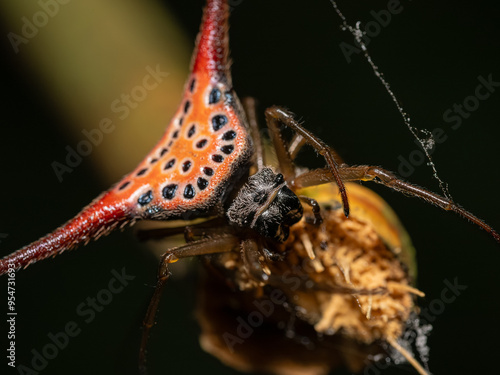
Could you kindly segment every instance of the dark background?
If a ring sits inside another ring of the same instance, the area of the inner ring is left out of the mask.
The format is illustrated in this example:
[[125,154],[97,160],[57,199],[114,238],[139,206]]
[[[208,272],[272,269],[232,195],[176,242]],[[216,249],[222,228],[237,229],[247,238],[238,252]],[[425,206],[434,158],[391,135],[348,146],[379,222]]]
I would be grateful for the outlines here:
[[[328,1],[243,0],[237,2],[231,17],[231,38],[234,86],[240,96],[252,95],[261,102],[260,110],[274,104],[286,106],[303,119],[305,126],[337,149],[347,162],[379,165],[397,171],[399,154],[407,157],[416,147],[394,106],[364,60],[356,55],[348,65],[338,45],[342,41],[353,43],[349,34],[339,29],[339,20]],[[500,81],[500,6],[493,2],[446,1],[434,2],[401,1],[404,10],[368,45],[373,57],[417,126],[429,128],[442,127],[450,137],[434,152],[435,161],[455,200],[499,229],[498,174],[499,92],[495,92],[455,131],[441,119],[445,111],[474,93],[478,75]],[[17,362],[29,364],[31,347],[40,349],[48,342],[47,333],[60,331],[69,320],[78,321],[83,330],[42,373],[49,374],[135,374],[139,327],[155,280],[156,260],[127,232],[113,234],[87,247],[41,263],[17,274]],[[436,318],[430,341],[430,368],[435,374],[498,373],[498,303],[500,247],[488,235],[463,220],[418,201],[375,187],[394,208],[412,237],[418,252],[419,288],[428,295],[419,301],[422,308],[441,295],[445,280],[457,280],[468,288]],[[95,177],[91,163],[85,163],[59,184],[49,164],[65,155],[64,146],[74,141],[64,137],[56,105],[45,96],[42,88],[35,88],[20,56],[14,54],[6,39],[2,37],[0,165],[2,170],[0,232],[9,234],[0,244],[0,253],[7,254],[57,227],[107,187]],[[196,274],[169,284],[150,346],[151,374],[203,373],[236,374],[199,349],[196,325],[191,314],[195,301]],[[111,270],[124,268],[137,278],[88,326],[75,313],[76,306],[108,284]],[[191,39],[197,34],[203,1],[163,1],[181,22]],[[387,1],[345,2],[338,4],[351,22],[373,20],[369,10],[387,9]],[[408,180],[438,191],[429,169],[421,165]],[[408,365],[386,370],[384,374],[413,373]],[[319,165],[312,154],[301,159],[304,164]],[[6,360],[2,353],[1,366],[3,372]]]

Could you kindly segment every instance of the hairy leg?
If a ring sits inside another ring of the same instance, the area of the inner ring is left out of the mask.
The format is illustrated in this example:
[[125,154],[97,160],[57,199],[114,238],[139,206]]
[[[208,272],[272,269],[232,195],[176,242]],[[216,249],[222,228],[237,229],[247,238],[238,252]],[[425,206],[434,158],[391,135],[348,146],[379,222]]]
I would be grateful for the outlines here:
[[139,368],[141,375],[147,374],[146,361],[146,348],[150,332],[154,324],[159,302],[166,283],[170,277],[169,264],[176,262],[180,259],[194,256],[221,253],[230,251],[239,245],[239,239],[231,235],[225,235],[216,237],[199,240],[167,251],[162,255],[158,271],[158,277],[157,284],[146,313],[143,323],[143,329],[139,354]]
[[339,172],[339,166],[343,165],[341,160],[337,153],[309,131],[305,129],[296,121],[291,113],[279,107],[271,107],[266,110],[266,117],[267,123],[272,135],[273,141],[280,164],[281,171],[287,180],[291,182],[292,186],[295,187],[294,182],[296,179],[295,169],[292,163],[292,159],[285,143],[281,136],[279,125],[284,125],[288,127],[303,138],[305,142],[315,149],[318,153],[324,157],[339,189],[342,199],[345,217],[349,216],[349,207],[346,190]]
[[[459,206],[449,199],[427,190],[423,188],[400,179],[393,173],[382,168],[374,166],[344,166],[338,170],[343,181],[372,181],[386,186],[392,189],[412,197],[417,197],[422,199],[447,211],[452,211],[477,225],[492,235],[496,241],[500,242],[500,235],[492,228],[483,221],[468,211]],[[335,179],[330,170],[326,169],[317,169],[319,170],[310,171],[303,174],[295,179],[295,186],[300,187],[313,186],[334,181]]]
[[264,167],[264,155],[262,139],[261,139],[258,122],[257,120],[256,103],[255,99],[251,97],[247,97],[243,99],[242,104],[248,120],[251,134],[253,140],[255,153],[254,154],[255,159],[254,161],[256,165],[258,170],[262,170]]

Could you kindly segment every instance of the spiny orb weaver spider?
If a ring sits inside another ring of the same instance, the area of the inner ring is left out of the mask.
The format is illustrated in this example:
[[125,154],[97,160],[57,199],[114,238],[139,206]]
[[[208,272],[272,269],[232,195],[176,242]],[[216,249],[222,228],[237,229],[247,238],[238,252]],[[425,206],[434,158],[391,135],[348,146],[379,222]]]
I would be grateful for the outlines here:
[[[263,225],[258,225],[252,221],[250,224],[256,225],[254,227],[260,230],[261,234],[273,237],[273,233],[279,237],[283,236],[283,231],[287,232],[286,231],[287,225],[286,221],[282,222],[280,221],[277,226],[276,223],[273,223],[275,226],[272,231],[269,230],[269,226]],[[282,162],[285,160],[285,164],[282,165],[280,170],[282,170],[286,176],[285,180],[292,185],[291,187],[293,188],[293,183],[295,180],[293,177],[295,171],[286,166],[286,157],[282,157],[280,158]],[[273,118],[275,116],[282,120],[284,119],[288,121],[290,118],[287,113],[279,109],[276,108],[267,112],[269,118]],[[140,198],[145,197],[142,201],[150,199],[148,194],[149,190],[142,194],[137,198],[137,202],[139,202]],[[341,167],[340,170],[344,172],[361,172],[358,170],[343,169],[348,167]],[[319,176],[319,178],[323,179],[322,175],[317,174],[313,175],[309,174],[308,176],[312,178],[311,175],[315,178]],[[293,224],[294,221],[293,218],[296,214],[292,214],[290,219],[289,224]],[[275,146],[277,146],[279,152],[281,142],[275,141]],[[276,189],[283,185],[278,184],[274,189],[272,194],[277,193]],[[280,180],[279,176],[273,175],[274,181]],[[293,126],[298,125],[290,121],[289,125]],[[265,169],[262,169],[262,174],[268,174]],[[314,142],[314,138],[311,138],[308,140]],[[303,136],[308,136],[308,134],[304,132]],[[290,199],[296,203],[297,201],[291,198]],[[238,238],[241,234],[241,236],[247,236],[239,233]],[[302,129],[298,127],[295,129],[299,130]],[[332,164],[334,166],[335,157]],[[186,186],[184,189],[184,194],[186,191]],[[187,132],[188,130],[187,136],[189,131],[186,127]],[[233,220],[238,222],[238,219]],[[137,173],[141,172],[139,169]],[[298,182],[295,183],[300,186]],[[269,174],[269,180],[271,177]],[[282,212],[279,209],[278,212]],[[236,203],[238,200],[236,198]],[[261,212],[266,212],[265,210]],[[243,224],[243,221],[240,223]],[[305,178],[307,177],[302,177]],[[301,180],[296,180],[299,181]],[[202,184],[203,186],[203,181]],[[292,196],[294,195],[289,195]]]

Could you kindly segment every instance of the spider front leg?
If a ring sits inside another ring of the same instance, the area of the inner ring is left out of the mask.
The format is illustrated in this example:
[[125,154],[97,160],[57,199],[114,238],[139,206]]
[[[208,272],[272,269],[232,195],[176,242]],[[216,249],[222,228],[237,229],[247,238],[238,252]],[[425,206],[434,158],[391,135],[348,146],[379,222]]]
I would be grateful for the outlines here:
[[285,125],[294,131],[299,136],[303,138],[301,139],[296,137],[292,143],[294,158],[297,154],[298,150],[296,145],[300,145],[306,143],[315,149],[318,153],[324,157],[339,189],[343,205],[345,217],[349,217],[349,205],[346,190],[339,171],[340,166],[344,165],[342,160],[336,152],[322,141],[304,128],[296,121],[291,113],[279,107],[272,107],[267,109],[265,113],[267,124],[270,130],[272,139],[276,152],[281,170],[287,181],[291,182],[292,186],[296,187],[294,183],[296,176],[290,151],[281,136],[279,125]]
[[303,195],[299,195],[298,198],[302,201],[309,205],[312,209],[313,215],[314,215],[314,219],[312,223],[313,225],[318,226],[323,222],[323,219],[321,215],[321,211],[319,203],[314,199]]
[[[451,200],[423,188],[400,179],[392,172],[376,166],[352,166],[342,165],[338,172],[343,181],[371,181],[375,182],[412,197],[417,197],[422,199],[447,211],[451,211],[470,221],[480,227],[493,236],[496,241],[500,243],[500,236],[493,228],[471,213],[458,205]],[[307,172],[296,178],[295,183],[297,187],[312,186],[334,181],[336,179],[329,169],[319,169],[313,171]]]
[[147,374],[146,361],[146,348],[150,332],[155,322],[156,314],[163,290],[171,274],[169,270],[169,264],[174,263],[183,258],[204,255],[228,252],[237,247],[239,243],[239,239],[232,235],[222,235],[213,238],[209,238],[200,240],[169,250],[162,255],[159,266],[157,284],[146,313],[143,323],[143,329],[139,354],[139,368],[141,375]]
[[247,97],[242,100],[242,104],[247,117],[248,122],[252,139],[253,139],[254,149],[254,161],[259,171],[263,169],[265,165],[264,162],[264,154],[263,147],[258,125],[256,107],[256,102],[254,98],[250,97]]
[[241,242],[241,254],[243,262],[248,272],[256,281],[263,282],[268,282],[270,276],[261,263],[260,256],[261,258],[261,250],[258,244],[254,239],[248,239]]
[[[184,234],[186,240],[186,235],[190,236],[190,234],[186,234],[186,231],[191,232],[195,235],[204,231],[208,231],[212,234],[220,234],[227,233],[229,229],[226,225],[224,219],[217,217],[219,218],[210,219],[201,223],[191,225],[162,228],[146,229],[139,229],[135,231],[135,235],[140,241],[159,240],[172,236],[180,234]],[[190,242],[187,239],[186,242]]]

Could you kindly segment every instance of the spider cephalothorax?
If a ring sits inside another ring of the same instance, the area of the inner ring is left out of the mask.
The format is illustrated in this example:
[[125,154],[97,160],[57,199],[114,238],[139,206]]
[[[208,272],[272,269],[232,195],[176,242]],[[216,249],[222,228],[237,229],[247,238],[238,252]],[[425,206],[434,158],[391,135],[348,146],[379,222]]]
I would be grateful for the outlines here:
[[271,168],[264,168],[249,178],[247,184],[243,186],[232,203],[227,213],[230,223],[235,224],[241,227],[247,227],[255,230],[264,237],[273,239],[280,242],[285,241],[289,235],[289,227],[298,222],[301,218],[303,213],[303,209],[300,201],[293,191],[288,188],[282,174],[281,173],[275,174]]

